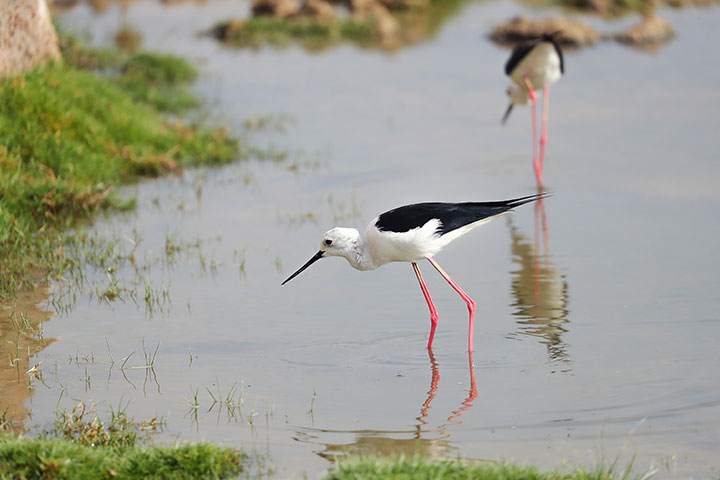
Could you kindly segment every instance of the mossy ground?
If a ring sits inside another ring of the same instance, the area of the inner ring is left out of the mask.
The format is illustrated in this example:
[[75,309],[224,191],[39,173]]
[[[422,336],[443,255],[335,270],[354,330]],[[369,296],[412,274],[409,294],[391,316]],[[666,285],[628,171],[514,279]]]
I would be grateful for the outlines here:
[[110,50],[87,50],[71,39],[63,39],[64,64],[54,64],[0,81],[0,187],[0,255],[4,260],[0,265],[0,300],[48,275],[59,275],[66,266],[63,250],[63,233],[80,219],[89,218],[99,210],[133,208],[133,199],[121,199],[113,193],[119,184],[133,181],[143,176],[156,176],[194,165],[217,165],[227,163],[242,156],[241,145],[223,129],[208,129],[168,118],[168,112],[179,113],[198,103],[188,92],[188,84],[195,76],[195,71],[184,59],[144,52],[126,58]]

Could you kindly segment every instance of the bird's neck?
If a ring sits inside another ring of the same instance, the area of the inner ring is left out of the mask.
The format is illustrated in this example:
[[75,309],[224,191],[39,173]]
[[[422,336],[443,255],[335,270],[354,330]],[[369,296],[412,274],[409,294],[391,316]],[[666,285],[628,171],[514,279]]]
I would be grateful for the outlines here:
[[378,267],[378,266],[374,260],[371,252],[368,247],[368,243],[363,239],[365,238],[359,236],[354,243],[353,248],[349,251],[345,257],[353,268],[363,271],[368,270],[372,270]]

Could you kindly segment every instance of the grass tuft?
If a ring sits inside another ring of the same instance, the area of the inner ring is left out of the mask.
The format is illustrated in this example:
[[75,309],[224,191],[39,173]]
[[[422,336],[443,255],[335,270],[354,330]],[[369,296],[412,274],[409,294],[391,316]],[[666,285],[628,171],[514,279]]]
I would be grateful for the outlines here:
[[121,408],[114,412],[108,425],[87,409],[84,403],[80,403],[70,412],[58,413],[53,428],[38,438],[29,438],[0,432],[0,478],[100,479],[117,477],[127,479],[218,479],[235,477],[242,472],[246,456],[235,449],[203,443],[171,446],[152,446],[141,443],[139,439],[147,439],[147,434],[157,431],[162,422],[155,419],[145,422],[136,422],[129,419]]
[[[294,16],[283,18],[264,16],[257,16],[246,19],[223,21],[210,30],[209,34],[223,42],[234,46],[257,48],[264,45],[283,47],[294,44],[298,44],[310,51],[317,51],[341,44],[350,43],[362,48],[393,50],[423,41],[433,36],[446,21],[458,12],[467,0],[423,0],[415,2],[383,2],[388,9],[387,17],[377,13],[358,16],[353,15],[348,12],[333,18],[317,18],[310,16]],[[390,28],[388,22],[396,24],[396,28]]]
[[220,24],[214,28],[213,33],[225,42],[238,46],[256,48],[266,44],[278,47],[284,47],[298,41],[306,48],[312,50],[324,48],[347,40],[362,43],[379,42],[380,38],[376,26],[376,22],[361,20],[344,19],[328,20],[317,20],[310,18],[287,19],[260,16],[240,21],[232,21]]
[[59,438],[29,438],[0,434],[0,475],[4,478],[48,478],[63,480],[118,478],[131,479],[212,479],[234,478],[242,471],[242,463],[245,456],[234,449],[203,443],[166,447],[156,446],[152,447],[140,446],[115,447],[93,446]]
[[406,457],[387,458],[372,457],[364,458],[352,457],[340,462],[337,469],[325,476],[323,480],[438,480],[605,480],[640,480],[648,478],[648,475],[634,475],[627,469],[619,473],[613,468],[598,467],[594,470],[579,469],[568,473],[561,473],[557,471],[542,472],[533,466],[522,466],[506,463],[477,462],[471,463],[460,460],[440,460],[423,457],[404,458]]
[[[65,38],[62,43],[66,60],[64,65],[55,64],[0,81],[0,186],[0,256],[8,260],[0,263],[0,299],[13,295],[18,289],[31,286],[34,280],[60,275],[66,265],[62,234],[66,229],[102,210],[126,210],[134,207],[134,199],[121,199],[114,194],[114,187],[122,182],[131,182],[143,176],[155,176],[178,171],[185,166],[225,164],[244,155],[237,140],[229,137],[226,129],[212,130],[168,120],[163,111],[179,112],[197,103],[187,92],[187,85],[197,73],[186,61],[171,56],[142,53],[126,58],[114,51],[84,49],[75,40]],[[77,67],[103,69],[103,76]]]
[[119,79],[119,84],[133,95],[136,100],[148,103],[163,111],[178,112],[197,105],[197,100],[187,92],[187,84],[195,79],[197,74],[196,70],[185,61],[175,56],[150,53],[138,53],[130,58],[122,67],[122,75]]

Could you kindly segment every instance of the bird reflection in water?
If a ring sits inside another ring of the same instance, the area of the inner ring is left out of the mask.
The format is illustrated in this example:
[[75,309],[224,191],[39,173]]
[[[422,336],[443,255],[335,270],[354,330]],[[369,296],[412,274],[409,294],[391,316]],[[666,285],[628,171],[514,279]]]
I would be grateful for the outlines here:
[[[452,434],[448,430],[449,425],[463,424],[461,418],[464,412],[472,406],[472,402],[478,397],[471,355],[468,355],[470,386],[467,396],[461,403],[460,407],[452,411],[445,423],[434,429],[422,428],[429,424],[428,420],[432,400],[436,397],[440,380],[439,367],[432,350],[428,349],[431,371],[430,387],[420,409],[420,415],[416,418],[417,423],[413,429],[403,430],[404,429],[382,431],[378,430],[349,430],[305,429],[297,433],[295,440],[322,445],[323,449],[315,453],[333,463],[346,455],[379,455],[386,456],[403,455],[411,457],[415,455],[441,457],[450,455],[458,449],[448,441]],[[346,443],[324,443],[321,438],[334,435],[354,435],[353,441]]]
[[508,216],[511,233],[513,262],[520,267],[512,272],[512,292],[514,299],[512,306],[516,308],[514,314],[519,325],[518,334],[536,337],[546,346],[548,359],[551,363],[569,365],[568,345],[562,340],[562,334],[566,332],[566,325],[568,321],[568,284],[565,278],[552,263],[550,252],[547,219],[543,199],[535,204],[535,229],[533,242],[526,238]]
[[[421,409],[421,415],[416,419],[420,422],[417,426],[419,436],[421,430],[421,425],[428,425],[427,418],[429,413],[431,401],[435,398],[440,379],[438,365],[433,354],[432,349],[428,349],[428,353],[430,361],[432,373],[431,385],[428,392],[428,396]],[[471,354],[469,354],[468,359],[470,379],[470,388],[468,391],[468,396],[457,410],[452,411],[452,414],[447,419],[449,423],[458,424],[464,423],[460,419],[463,412],[472,406],[472,402],[477,398],[477,392],[474,371],[474,367]],[[438,428],[443,431],[447,424]],[[448,438],[451,435],[447,434]]]

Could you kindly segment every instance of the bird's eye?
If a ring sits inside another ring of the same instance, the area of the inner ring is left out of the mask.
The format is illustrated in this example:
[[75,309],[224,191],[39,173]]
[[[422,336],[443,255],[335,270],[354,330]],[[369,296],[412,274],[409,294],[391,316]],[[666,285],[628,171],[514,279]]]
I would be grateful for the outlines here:
[[325,245],[328,246],[332,245],[333,241],[329,239],[325,239],[324,242]]

